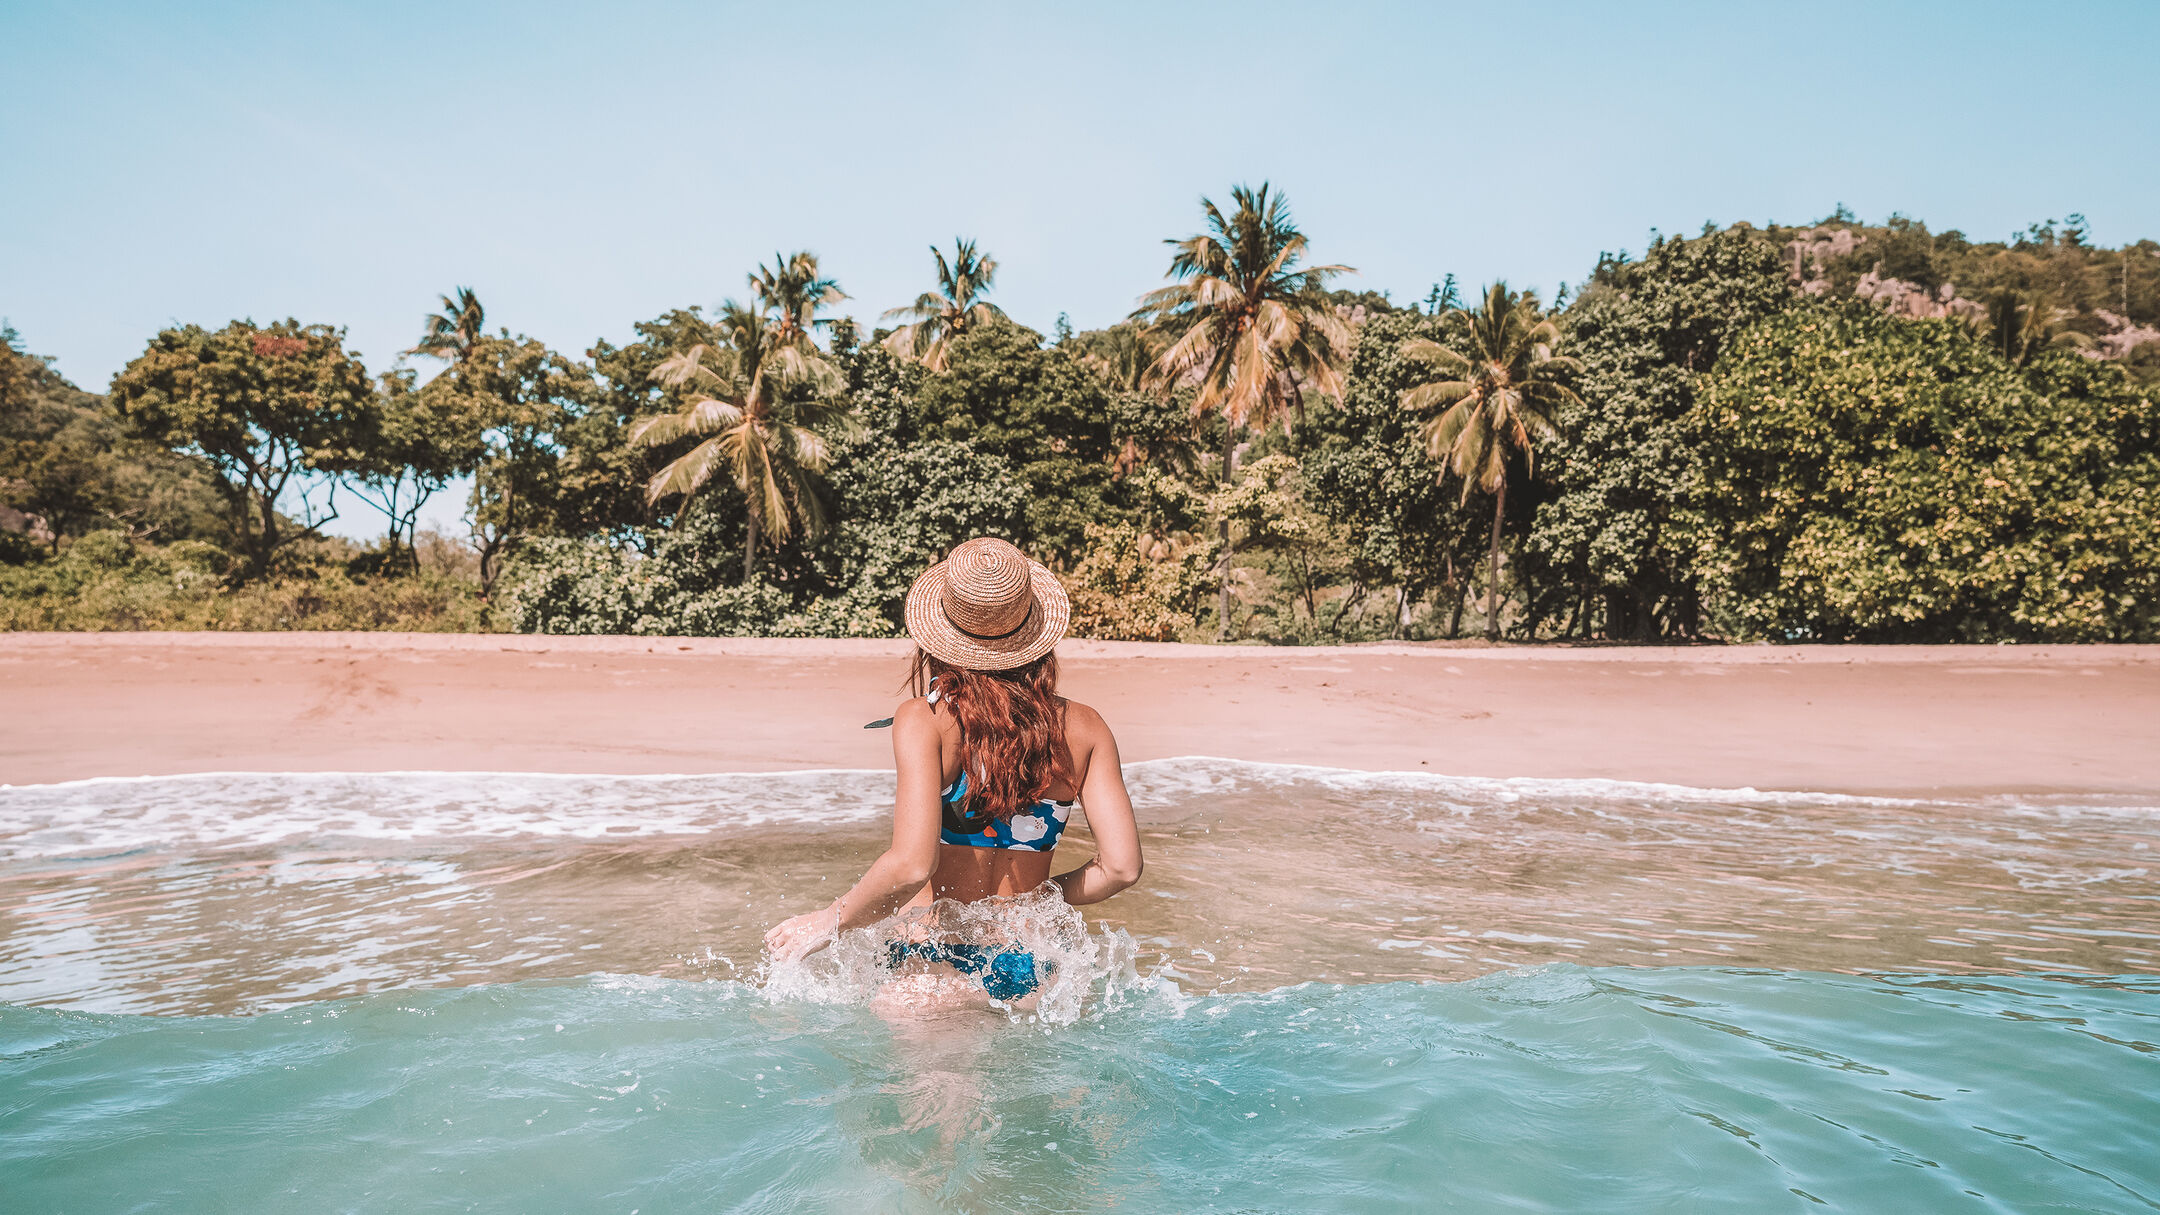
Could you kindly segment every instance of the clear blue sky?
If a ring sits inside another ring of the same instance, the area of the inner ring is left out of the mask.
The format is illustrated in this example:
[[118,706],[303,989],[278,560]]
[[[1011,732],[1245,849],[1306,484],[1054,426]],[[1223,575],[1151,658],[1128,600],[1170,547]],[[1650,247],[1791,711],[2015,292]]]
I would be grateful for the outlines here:
[[1692,233],[1707,220],[1808,221],[1843,202],[1870,220],[1898,211],[1986,239],[2078,210],[2105,244],[2160,233],[2160,3],[1452,4],[480,4],[138,3],[1,0],[0,313],[76,382],[97,390],[165,324],[291,317],[343,325],[372,368],[390,364],[442,292],[471,284],[499,324],[576,353],[667,309],[742,294],[744,273],[777,250],[815,249],[865,321],[930,285],[929,244],[972,235],[1001,261],[998,298],[1019,320],[1047,331],[1062,310],[1082,329],[1118,320],[1164,270],[1163,240],[1196,230],[1199,196],[1266,179],[1286,191],[1319,259],[1359,267],[1350,283],[1414,300],[1444,273],[1541,287],[1582,279],[1602,249],[1642,249],[1652,229]]

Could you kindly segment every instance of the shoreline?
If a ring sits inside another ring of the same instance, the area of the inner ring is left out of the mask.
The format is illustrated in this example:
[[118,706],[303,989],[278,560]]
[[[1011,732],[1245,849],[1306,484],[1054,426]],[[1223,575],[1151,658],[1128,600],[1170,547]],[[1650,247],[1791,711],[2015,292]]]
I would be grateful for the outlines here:
[[[1104,711],[1128,761],[1200,756],[1344,769],[1903,796],[2020,793],[2160,794],[2160,646],[1808,646],[1592,647],[1385,643],[1330,647],[1224,646],[1068,641],[1058,649],[1068,693]],[[882,640],[359,633],[0,633],[0,785],[215,771],[506,771],[639,775],[886,768],[887,736],[861,727],[897,702],[910,642]]]
[[[1057,646],[1061,661],[1115,658],[1190,659],[1243,655],[1284,656],[1378,655],[1515,661],[1652,662],[1688,661],[1714,664],[1841,663],[1941,664],[1974,662],[1983,654],[2014,663],[2059,663],[2077,660],[2160,666],[2160,644],[2024,644],[1921,645],[1717,643],[1666,645],[1485,642],[1481,640],[1365,642],[1323,646],[1099,641],[1069,637]],[[482,652],[627,654],[681,652],[712,656],[779,657],[887,657],[905,661],[914,647],[906,638],[808,638],[291,630],[271,632],[157,630],[136,632],[0,632],[0,655],[11,649],[187,648],[412,650]]]

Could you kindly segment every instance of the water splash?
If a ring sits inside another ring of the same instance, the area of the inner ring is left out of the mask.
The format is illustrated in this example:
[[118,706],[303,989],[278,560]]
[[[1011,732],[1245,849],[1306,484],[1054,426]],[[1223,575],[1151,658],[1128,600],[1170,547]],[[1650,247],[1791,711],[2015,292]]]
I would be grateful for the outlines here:
[[[966,904],[946,899],[871,925],[839,933],[826,948],[794,962],[764,962],[757,983],[767,999],[831,1005],[867,1005],[894,1017],[925,1016],[967,1008],[998,1010],[1013,1018],[1047,1026],[1071,1025],[1087,1013],[1123,1008],[1143,994],[1171,984],[1139,972],[1140,949],[1128,933],[1108,927],[1094,933],[1052,883],[1035,890]],[[921,953],[953,949],[980,949],[991,955],[1015,950],[1030,957],[1039,987],[1029,996],[1003,1002],[986,994],[983,985],[945,962],[926,960]],[[896,941],[920,947],[913,955],[892,947]]]

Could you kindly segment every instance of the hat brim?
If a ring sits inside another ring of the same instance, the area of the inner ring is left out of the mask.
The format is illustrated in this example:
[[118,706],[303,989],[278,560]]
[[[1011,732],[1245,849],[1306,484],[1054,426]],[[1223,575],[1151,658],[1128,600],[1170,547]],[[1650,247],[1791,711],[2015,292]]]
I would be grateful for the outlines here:
[[1011,634],[997,638],[979,638],[961,630],[947,618],[943,607],[949,563],[940,561],[917,579],[907,597],[904,614],[908,634],[926,652],[954,666],[972,670],[999,671],[1025,665],[1049,653],[1063,637],[1069,624],[1070,611],[1068,595],[1056,576],[1041,564],[1029,561],[1033,603],[1027,620]]

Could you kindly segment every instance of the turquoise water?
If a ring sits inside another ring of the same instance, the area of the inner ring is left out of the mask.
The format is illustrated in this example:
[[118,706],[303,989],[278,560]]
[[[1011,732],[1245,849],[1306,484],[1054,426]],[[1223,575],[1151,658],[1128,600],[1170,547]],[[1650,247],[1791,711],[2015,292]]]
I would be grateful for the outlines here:
[[[1921,799],[1351,772],[1188,758],[1127,766],[1149,861],[1142,886],[1094,908],[1001,906],[1000,930],[1058,964],[1035,1010],[937,1013],[891,999],[882,934],[852,935],[805,965],[767,974],[757,944],[771,922],[830,900],[887,839],[891,773],[843,772],[647,778],[483,773],[225,774],[0,788],[0,1212],[1262,1211],[1857,1212],[2160,1211],[2160,977],[2160,928],[2160,807],[2149,797],[1974,795]],[[1083,815],[1067,833],[1057,867],[1078,865],[1092,844]]]
[[1159,986],[1058,1030],[976,1018],[908,1037],[861,1008],[777,1003],[743,983],[614,977],[388,993],[246,1017],[153,1017],[0,1007],[0,1209],[16,1211],[1392,1211],[2146,1211],[2160,1201],[2160,981],[2018,976],[1849,976],[1717,968],[1597,969],[1549,966],[1456,983],[1304,984],[1265,993],[1187,998]]

